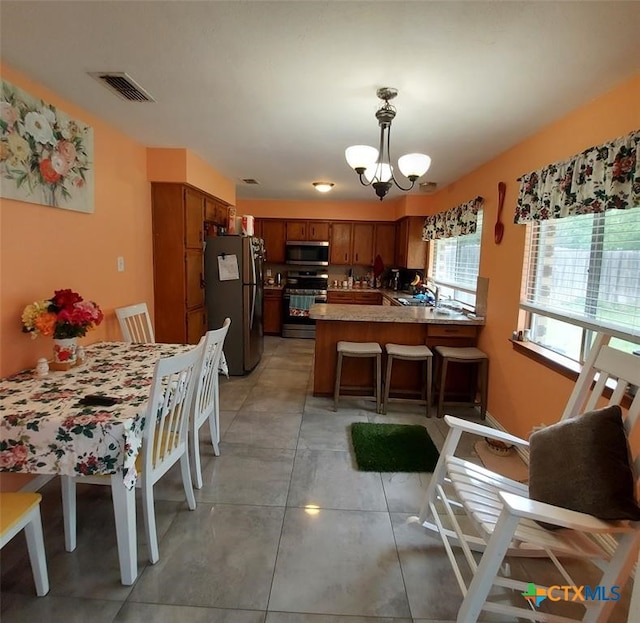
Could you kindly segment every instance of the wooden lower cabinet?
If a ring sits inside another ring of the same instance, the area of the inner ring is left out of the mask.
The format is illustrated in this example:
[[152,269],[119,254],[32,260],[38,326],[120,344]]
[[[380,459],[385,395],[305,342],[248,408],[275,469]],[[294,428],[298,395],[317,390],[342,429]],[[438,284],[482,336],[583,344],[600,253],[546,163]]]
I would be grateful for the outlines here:
[[187,311],[186,323],[187,331],[187,343],[192,344],[197,344],[202,336],[207,332],[207,323],[206,310],[202,307]]
[[[392,343],[411,345],[421,345],[426,343],[432,350],[438,345],[455,346],[475,346],[481,325],[447,325],[386,322],[368,322],[326,321],[318,320],[316,325],[314,376],[314,396],[331,396],[333,392],[337,360],[337,341],[376,342],[381,344]],[[419,395],[423,382],[422,367],[414,362],[398,360],[394,362],[394,369],[391,385],[391,396],[398,392],[404,395],[409,391]],[[371,387],[373,383],[373,366],[363,365],[358,358],[344,358],[341,384],[353,387]],[[460,388],[468,388],[475,377],[470,374],[469,366],[448,375],[447,394],[457,394]],[[383,353],[383,372],[386,365],[386,357]]]
[[273,335],[281,335],[282,331],[283,295],[283,289],[264,289],[263,330],[264,334]]
[[352,290],[348,290],[344,291],[329,291],[327,297],[327,303],[332,304],[353,304],[380,305],[382,302],[382,295],[377,292],[360,292]]

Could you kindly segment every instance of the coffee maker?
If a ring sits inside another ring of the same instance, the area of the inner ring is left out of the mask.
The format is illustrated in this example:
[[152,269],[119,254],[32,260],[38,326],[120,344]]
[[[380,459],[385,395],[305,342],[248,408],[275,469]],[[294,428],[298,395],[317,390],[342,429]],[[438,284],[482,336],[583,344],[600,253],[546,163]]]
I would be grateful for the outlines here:
[[391,269],[389,284],[389,288],[395,291],[398,291],[400,287],[400,269]]

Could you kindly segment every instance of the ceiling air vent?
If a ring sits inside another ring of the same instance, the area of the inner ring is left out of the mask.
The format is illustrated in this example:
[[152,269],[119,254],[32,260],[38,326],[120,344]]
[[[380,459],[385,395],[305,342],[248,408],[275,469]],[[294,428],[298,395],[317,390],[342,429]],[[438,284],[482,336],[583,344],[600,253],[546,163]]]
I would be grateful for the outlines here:
[[253,178],[242,178],[242,180],[245,184],[250,185],[259,185],[260,183],[259,181]]
[[437,183],[433,182],[423,182],[419,184],[419,186],[420,190],[426,194],[430,194],[434,193],[437,189]]
[[155,102],[154,98],[134,81],[130,76],[123,72],[89,72],[91,76],[100,81],[120,97],[128,101],[139,102]]

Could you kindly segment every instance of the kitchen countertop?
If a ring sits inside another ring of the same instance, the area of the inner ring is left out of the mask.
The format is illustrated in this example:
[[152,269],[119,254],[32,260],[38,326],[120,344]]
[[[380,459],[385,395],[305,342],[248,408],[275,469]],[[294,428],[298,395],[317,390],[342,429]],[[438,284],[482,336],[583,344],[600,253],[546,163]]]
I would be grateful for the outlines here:
[[434,308],[430,307],[416,307],[364,305],[331,304],[317,303],[311,307],[309,315],[311,319],[325,321],[364,322],[405,323],[421,324],[485,325],[484,318],[469,318],[463,314],[444,315],[435,313]]

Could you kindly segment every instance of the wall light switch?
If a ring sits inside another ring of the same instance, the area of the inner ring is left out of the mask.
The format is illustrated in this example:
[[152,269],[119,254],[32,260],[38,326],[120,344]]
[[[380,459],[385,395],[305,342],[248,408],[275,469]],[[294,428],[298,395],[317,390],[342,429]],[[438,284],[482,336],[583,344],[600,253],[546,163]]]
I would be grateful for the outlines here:
[[124,256],[118,256],[117,259],[117,268],[118,272],[124,272],[125,268]]

